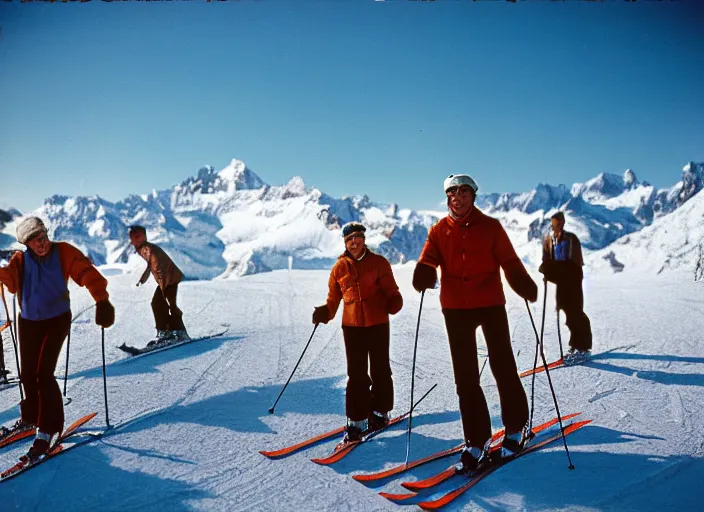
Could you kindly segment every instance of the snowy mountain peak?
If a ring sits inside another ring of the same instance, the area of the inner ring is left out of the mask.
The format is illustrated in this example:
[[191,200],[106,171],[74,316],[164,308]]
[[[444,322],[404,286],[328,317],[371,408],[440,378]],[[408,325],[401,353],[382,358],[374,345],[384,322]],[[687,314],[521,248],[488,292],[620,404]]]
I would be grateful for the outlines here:
[[234,186],[234,190],[249,189],[260,189],[266,185],[260,177],[246,167],[245,163],[241,160],[233,159],[229,165],[218,172],[218,176],[227,183]]
[[286,192],[286,197],[291,197],[295,196],[299,197],[304,195],[308,193],[303,178],[298,176],[292,177],[287,184],[282,187]]
[[682,187],[679,194],[679,199],[681,205],[702,189],[704,174],[704,163],[695,163],[691,161],[683,167],[682,176]]
[[[141,195],[131,195],[113,204],[99,197],[71,197],[56,195],[48,199],[35,213],[47,221],[52,237],[74,243],[99,264],[127,261],[131,253],[127,237],[127,226],[137,223],[147,227],[151,239],[166,249],[189,278],[204,278],[237,276],[288,267],[288,256],[294,257],[294,268],[325,268],[333,264],[342,249],[339,227],[350,221],[361,221],[367,228],[367,243],[394,264],[416,259],[422,249],[428,230],[445,212],[404,210],[393,204],[376,203],[367,195],[353,195],[334,198],[315,188],[307,187],[303,179],[296,175],[283,185],[269,186],[240,160],[234,159],[219,171],[211,165],[201,167],[195,175],[170,188]],[[540,242],[550,227],[550,216],[556,209],[568,213],[570,230],[578,234],[585,250],[601,250],[621,237],[635,232],[678,209],[703,186],[704,165],[691,162],[683,167],[681,180],[673,187],[659,190],[638,180],[631,168],[621,175],[603,173],[584,183],[576,183],[571,187],[541,183],[527,193],[479,194],[476,206],[502,222],[522,259],[528,265],[540,258]],[[15,246],[14,223],[0,218],[0,248]],[[623,255],[615,253],[619,262]]]
[[623,183],[627,189],[631,189],[635,187],[638,183],[637,178],[635,173],[632,169],[628,169],[624,172],[623,179]]
[[[602,173],[582,184],[578,183],[574,184],[571,191],[573,196],[582,196],[586,201],[598,200],[602,200],[615,197],[623,193],[624,191],[633,187],[635,182],[635,173],[629,169],[623,176],[607,173]],[[633,178],[632,183],[629,179]]]
[[242,190],[259,189],[265,187],[266,185],[261,178],[249,169],[241,160],[233,159],[228,166],[217,172],[214,167],[209,165],[200,168],[196,177],[191,177],[181,183],[180,190],[189,193],[194,193],[199,192],[203,194],[210,194],[221,192],[231,195],[237,190]]

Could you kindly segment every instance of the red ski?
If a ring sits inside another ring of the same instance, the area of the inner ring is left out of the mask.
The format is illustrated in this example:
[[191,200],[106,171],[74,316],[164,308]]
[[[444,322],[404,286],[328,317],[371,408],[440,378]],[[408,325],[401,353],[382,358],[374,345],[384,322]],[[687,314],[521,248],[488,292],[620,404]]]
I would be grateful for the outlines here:
[[[353,475],[353,479],[362,482],[374,481],[384,479],[404,472],[429,462],[436,460],[461,452],[464,447],[464,442],[460,445],[447,449],[417,460],[404,464],[399,465],[387,470],[369,474]],[[492,436],[492,443],[502,438],[504,430],[502,428]]]
[[[340,460],[350,453],[353,449],[367,441],[388,428],[400,422],[410,415],[411,410],[397,417],[390,420],[387,425],[379,429],[369,432],[365,432],[360,440],[343,443],[338,444],[329,456],[322,458],[315,458],[311,460],[314,462],[323,465],[328,465],[336,462]],[[412,407],[413,411],[428,395],[438,384],[434,384]]]
[[4,447],[13,443],[29,437],[34,436],[35,432],[34,428],[29,429],[13,433],[9,433],[4,437],[0,439],[0,448]]
[[[435,510],[447,505],[465,492],[473,487],[484,478],[506,464],[527,454],[538,450],[543,447],[562,438],[562,433],[560,432],[529,446],[513,458],[506,460],[502,460],[493,464],[491,463],[477,474],[470,476],[468,481],[458,488],[449,492],[437,499],[418,503],[421,508],[425,510]],[[564,429],[564,435],[568,435],[592,422],[592,420],[585,420],[570,425]]]
[[[535,374],[545,371],[545,366],[541,365],[536,367],[535,369],[529,369],[524,371],[519,374],[520,379],[521,378]],[[556,361],[547,364],[548,370],[564,366],[564,361],[562,357]]]
[[380,429],[373,431],[362,437],[362,439],[358,441],[353,441],[338,445],[329,456],[322,458],[318,458],[310,459],[315,463],[323,465],[328,465],[337,462],[343,458],[359,445],[365,442],[384,430],[400,422],[406,418],[409,413],[406,413],[390,420],[386,426]]
[[269,458],[274,459],[282,458],[297,452],[306,448],[311,447],[318,443],[340,435],[345,433],[345,427],[343,426],[322,434],[288,447],[272,451],[260,451],[261,454]]
[[[463,443],[454,447],[408,463],[399,465],[387,470],[369,474],[355,475],[353,477],[356,481],[364,482],[380,480],[399,474],[427,463],[456,454],[461,452],[465,445]],[[555,424],[558,420],[556,418],[548,422],[533,428],[534,432],[538,432]],[[492,444],[502,439],[505,430],[502,428],[493,435],[491,440]],[[582,413],[574,413],[562,419],[565,420],[572,418]]]
[[[0,473],[0,482],[3,482],[19,474],[48,460],[58,454],[67,451],[62,444],[65,440],[76,433],[77,429],[94,418],[97,414],[95,412],[78,419],[65,430],[46,454],[35,461],[24,460],[19,462],[4,472]],[[79,442],[71,446],[72,447],[82,443]]]
[[[405,482],[401,483],[402,486],[414,492],[397,494],[384,493],[380,493],[380,495],[393,501],[401,501],[409,499],[416,496],[417,492],[437,485],[449,479],[457,474],[455,464],[441,472],[428,478],[413,482]],[[536,434],[548,429],[559,423],[557,417],[532,428],[532,432]],[[563,417],[564,422],[581,414],[581,412],[577,412]],[[501,446],[497,444],[491,447],[490,451],[495,451]],[[503,429],[495,434],[495,436],[500,433],[503,437]]]

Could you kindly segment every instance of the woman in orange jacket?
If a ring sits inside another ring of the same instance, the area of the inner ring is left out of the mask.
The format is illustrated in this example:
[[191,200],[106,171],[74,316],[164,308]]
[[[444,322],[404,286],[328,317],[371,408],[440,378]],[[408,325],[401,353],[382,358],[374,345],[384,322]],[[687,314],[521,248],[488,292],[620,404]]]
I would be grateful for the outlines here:
[[23,458],[34,459],[47,452],[54,437],[63,431],[64,423],[63,399],[54,373],[63,343],[69,332],[72,318],[68,286],[69,277],[80,286],[87,288],[96,303],[95,322],[103,328],[110,327],[114,322],[114,309],[108,298],[107,281],[80,250],[65,242],[52,242],[48,237],[47,230],[42,220],[37,217],[28,217],[19,223],[17,229],[17,240],[28,247],[25,252],[16,252],[6,267],[0,269],[0,281],[12,293],[16,294],[20,305],[20,315],[18,321],[18,333],[21,363],[21,383],[25,392],[25,398],[20,405],[21,417],[11,430],[24,430],[36,428],[36,437],[32,446]]
[[502,268],[509,284],[518,295],[533,303],[537,298],[537,287],[525,269],[499,221],[484,214],[474,206],[478,186],[469,175],[449,175],[444,184],[449,213],[431,228],[414,272],[413,285],[418,292],[434,287],[437,279],[436,268],[441,267],[440,300],[447,330],[466,445],[462,453],[458,471],[465,472],[476,469],[486,454],[486,444],[492,435],[490,417],[485,397],[480,384],[476,342],[476,328],[481,326],[486,342],[491,370],[496,380],[506,434],[503,442],[502,455],[508,457],[515,455],[522,449],[523,431],[528,419],[528,406],[526,396],[519,378],[512,350],[500,270]]
[[342,232],[346,250],[338,259],[331,271],[328,284],[329,290],[326,304],[315,308],[313,315],[313,324],[327,323],[335,316],[341,299],[344,303],[342,325],[346,353],[348,379],[346,393],[346,406],[347,424],[344,442],[358,440],[364,432],[378,429],[388,423],[389,411],[393,408],[394,394],[389,355],[390,332],[388,316],[401,310],[403,302],[390,265],[384,257],[369,250],[365,244],[365,228],[361,223],[351,222],[343,227]]

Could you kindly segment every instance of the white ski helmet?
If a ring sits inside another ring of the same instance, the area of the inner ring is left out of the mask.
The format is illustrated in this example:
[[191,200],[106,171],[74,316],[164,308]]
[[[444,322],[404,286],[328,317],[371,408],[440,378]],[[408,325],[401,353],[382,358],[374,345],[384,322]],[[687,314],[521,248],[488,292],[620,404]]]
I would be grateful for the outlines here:
[[447,192],[447,190],[454,186],[468,185],[473,191],[476,197],[478,190],[478,186],[476,182],[469,175],[463,174],[450,174],[444,181],[444,191]]

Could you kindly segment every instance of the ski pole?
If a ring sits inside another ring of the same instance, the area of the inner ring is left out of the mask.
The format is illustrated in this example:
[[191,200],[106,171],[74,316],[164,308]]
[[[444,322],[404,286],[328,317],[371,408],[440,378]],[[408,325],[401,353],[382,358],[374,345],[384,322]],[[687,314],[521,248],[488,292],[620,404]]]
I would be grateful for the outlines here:
[[108,428],[110,428],[108,406],[108,400],[107,389],[106,374],[105,351],[105,328],[101,327],[102,354],[102,367],[103,371],[104,391],[105,410],[106,416],[106,424]]
[[536,336],[537,342],[531,384],[531,410],[529,424],[529,432],[532,436],[532,431],[534,407],[534,389],[536,372],[538,357],[538,351],[542,351],[543,335],[546,311],[547,289],[547,281],[544,281],[544,295],[542,315],[541,332],[540,338],[538,338],[537,330],[534,325],[532,315],[529,307],[529,314]]
[[561,338],[560,323],[560,310],[556,308],[557,324],[557,332],[559,344],[560,352],[561,359],[564,359],[563,347]]
[[419,331],[422,308],[425,291],[424,289],[421,293],[421,295],[415,337],[414,345],[412,369],[411,389],[410,406],[407,439],[407,444],[405,464],[407,465],[410,453],[412,422],[414,402],[414,385],[416,361]]
[[[24,397],[22,385],[21,372],[18,351],[17,341],[15,333],[16,333],[16,329],[14,330],[10,326],[10,333],[14,349],[19,385],[18,384],[21,400],[24,401]],[[0,292],[8,323],[10,320],[9,311],[6,300],[5,296],[4,285],[0,282]],[[13,303],[14,305],[14,298]]]
[[66,397],[67,391],[67,380],[69,364],[70,345],[71,333],[70,326],[67,338],[66,355],[65,373],[64,380],[63,396]]
[[[563,423],[557,399],[551,379],[547,361],[544,354],[541,349],[542,359],[553,399],[559,423],[563,441],[569,464],[568,468],[572,471],[575,467],[572,462],[568,447],[566,442]],[[536,342],[541,347],[543,342],[542,335],[538,338],[538,334],[527,299],[525,302],[536,337]],[[531,429],[532,427],[532,418],[533,412],[531,409]],[[543,321],[544,319],[544,309],[543,311]],[[547,289],[547,282],[545,287]]]
[[17,338],[18,340],[17,321],[16,300],[16,294],[14,294],[13,297],[13,327],[16,340]]
[[313,331],[300,357],[287,381],[282,389],[273,405],[269,408],[268,412],[273,415],[276,406],[279,400],[283,394],[300,363],[310,344],[316,331],[319,324],[315,324]]

